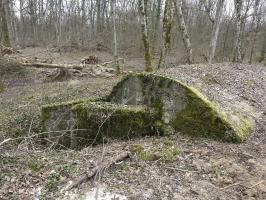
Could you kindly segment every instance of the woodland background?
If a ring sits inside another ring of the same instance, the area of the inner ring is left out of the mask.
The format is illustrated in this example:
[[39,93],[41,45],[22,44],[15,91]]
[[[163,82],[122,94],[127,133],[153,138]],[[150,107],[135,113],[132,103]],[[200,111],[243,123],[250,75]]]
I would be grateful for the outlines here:
[[[185,63],[213,62],[225,62],[230,61],[243,62],[262,62],[264,58],[266,45],[266,4],[264,0],[186,0],[179,1],[163,0],[51,0],[1,0],[1,11],[0,36],[3,46],[11,46],[20,48],[41,46],[51,48],[61,46],[71,46],[79,50],[96,49],[102,49],[114,53],[113,34],[115,30],[117,39],[116,45],[119,57],[141,57],[144,52],[148,53],[151,59],[167,56],[174,57],[180,64]],[[114,31],[114,22],[117,26]],[[214,55],[210,56],[214,49]],[[161,62],[159,58],[158,68]],[[146,45],[145,42],[145,30],[146,34]]]

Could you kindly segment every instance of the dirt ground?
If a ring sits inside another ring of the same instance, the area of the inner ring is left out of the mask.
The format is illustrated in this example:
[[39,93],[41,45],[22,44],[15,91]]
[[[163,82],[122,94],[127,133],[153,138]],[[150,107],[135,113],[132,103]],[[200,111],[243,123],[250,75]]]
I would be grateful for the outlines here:
[[[4,91],[0,93],[0,142],[10,137],[18,139],[6,143],[0,147],[0,199],[84,199],[91,200],[97,190],[99,199],[201,199],[266,199],[266,125],[265,121],[266,105],[266,67],[254,65],[234,65],[226,63],[216,65],[176,66],[177,70],[168,69],[164,72],[198,88],[213,101],[217,101],[221,104],[227,104],[226,100],[233,102],[245,102],[254,108],[256,126],[250,138],[245,143],[239,144],[224,143],[207,139],[191,138],[180,133],[176,133],[166,137],[154,136],[123,141],[117,140],[94,146],[90,146],[80,151],[76,151],[71,149],[59,150],[54,149],[52,141],[44,146],[39,142],[40,138],[33,136],[40,133],[39,116],[41,106],[48,103],[61,102],[80,99],[101,97],[109,93],[114,86],[123,76],[101,77],[85,77],[64,82],[42,83],[39,77],[44,76],[43,69],[35,69],[31,68],[18,72],[14,75],[1,77],[1,81],[4,85]],[[148,152],[163,152],[172,148],[177,152],[174,156],[162,157],[152,161],[145,160],[132,151],[130,158],[117,164],[98,176],[97,179],[87,182],[67,192],[63,190],[67,184],[85,172],[90,172],[99,162],[109,160],[121,153],[130,149],[134,145],[140,146]],[[35,49],[24,49],[20,57],[37,57],[43,59],[53,57],[53,63],[77,63],[90,52],[60,53],[44,49],[39,48]],[[140,66],[144,66],[142,59],[131,58],[126,60],[125,67],[131,71],[141,70]],[[111,55],[103,52],[95,53],[103,61],[111,60]]]

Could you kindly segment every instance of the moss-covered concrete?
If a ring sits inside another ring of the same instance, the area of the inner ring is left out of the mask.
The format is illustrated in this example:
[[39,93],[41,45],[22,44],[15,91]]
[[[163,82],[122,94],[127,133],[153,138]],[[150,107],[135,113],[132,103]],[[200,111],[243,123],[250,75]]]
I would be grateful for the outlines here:
[[143,74],[133,74],[126,77],[116,86],[108,98],[109,101],[119,103],[123,103],[137,105],[145,105],[150,108],[155,109],[160,116],[163,124],[172,126],[177,131],[195,136],[207,137],[224,140],[224,141],[241,142],[247,138],[251,131],[253,126],[251,121],[239,113],[227,113],[220,111],[219,105],[209,101],[203,94],[196,89],[188,86],[183,83],[173,79],[158,75],[145,73]]
[[89,135],[87,138],[93,141],[100,141],[103,137],[108,138],[121,138],[127,139],[138,136],[152,135],[159,131],[154,123],[158,118],[157,114],[147,110],[144,106],[135,106],[115,104],[108,102],[90,102],[76,105],[72,109],[76,115],[77,121],[77,128],[85,130],[78,130],[78,135],[84,138]]
[[48,137],[56,139],[59,144],[67,147],[76,148],[82,147],[102,141],[103,138],[109,139],[110,138],[122,138],[126,139],[134,137],[161,133],[155,122],[157,121],[158,115],[145,108],[145,106],[135,106],[114,104],[109,102],[97,101],[88,101],[75,102],[71,102],[63,104],[54,104],[43,107],[41,118],[42,118],[43,130],[48,133]]
[[249,135],[253,127],[252,122],[240,113],[228,113],[221,111],[218,104],[211,102],[200,92],[196,89],[178,81],[167,77],[148,73],[142,73],[129,75],[116,85],[110,95],[103,99],[93,100],[86,100],[43,106],[41,118],[43,126],[43,130],[47,132],[50,138],[55,138],[59,144],[69,147],[80,147],[100,141],[104,138],[130,138],[136,136],[140,136],[156,134],[161,134],[174,131],[198,137],[207,137],[225,141],[238,142],[244,141]]

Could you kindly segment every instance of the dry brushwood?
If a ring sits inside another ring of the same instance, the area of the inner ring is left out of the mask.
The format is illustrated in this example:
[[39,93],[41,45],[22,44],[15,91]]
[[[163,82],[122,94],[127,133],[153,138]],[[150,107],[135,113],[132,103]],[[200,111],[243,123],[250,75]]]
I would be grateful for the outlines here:
[[7,47],[1,44],[0,43],[1,56],[10,55],[11,54],[22,53],[20,51],[16,50],[11,47]]
[[77,187],[84,182],[85,182],[93,178],[98,174],[100,174],[104,173],[105,170],[109,168],[115,164],[124,160],[130,157],[130,156],[129,152],[123,152],[115,158],[108,162],[104,162],[101,164],[97,166],[92,169],[91,173],[87,174],[89,173],[85,172],[80,176],[69,186],[64,190],[68,191],[76,187]]
[[69,70],[65,68],[59,68],[54,72],[56,73],[51,74],[49,78],[45,81],[48,82],[53,82],[57,81],[62,82],[60,81],[65,81],[69,80],[73,78],[73,76]]
[[80,62],[83,64],[98,64],[99,62],[99,58],[98,57],[94,55],[90,55],[89,57],[85,58]]

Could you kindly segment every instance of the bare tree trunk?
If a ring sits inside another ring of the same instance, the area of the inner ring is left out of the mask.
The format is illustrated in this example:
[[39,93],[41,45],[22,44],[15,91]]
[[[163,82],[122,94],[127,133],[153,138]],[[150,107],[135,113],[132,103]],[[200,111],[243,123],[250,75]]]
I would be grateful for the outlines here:
[[16,36],[15,38],[16,32],[15,34],[14,28],[15,28],[13,23],[14,15],[13,4],[13,0],[3,0],[5,3],[5,9],[6,19],[8,27],[10,40],[15,41],[16,41]]
[[5,4],[6,2],[3,0],[0,3],[0,18],[2,25],[3,42],[3,43],[6,47],[10,47],[11,45],[9,31],[7,21],[6,11]]
[[11,27],[13,35],[13,41],[16,43],[18,41],[17,28],[16,23],[16,19],[14,7],[15,1],[11,0],[10,8],[11,12]]
[[96,19],[97,17],[96,21],[97,19],[97,32],[101,32],[102,31],[101,16],[101,0],[96,0],[97,14]]
[[116,0],[111,0],[111,11],[112,15],[113,27],[113,43],[114,47],[113,45],[114,50],[113,48],[114,54],[113,52],[115,64],[116,70],[119,75],[120,71],[120,68],[118,60],[117,45],[117,40],[116,23]]
[[216,15],[212,32],[210,45],[209,56],[209,63],[211,64],[215,54],[217,43],[218,36],[220,28],[220,26],[222,19],[223,8],[225,0],[220,0],[217,2],[216,11]]
[[146,62],[145,66],[145,71],[150,72],[152,71],[151,60],[150,44],[149,43],[148,37],[147,20],[147,1],[149,0],[139,0],[139,6],[141,22],[141,26],[142,38],[144,46],[145,52],[145,62]]
[[261,63],[265,58],[266,48],[266,31],[265,29],[264,38],[263,44],[260,54],[259,62]]
[[35,7],[34,2],[33,0],[29,0],[28,3],[29,9],[29,13],[31,22],[31,26],[32,34],[34,35],[32,35],[34,43],[37,41],[37,33],[36,28],[37,30],[36,24],[37,26],[36,19],[36,14],[35,10],[36,11],[34,7]]
[[261,17],[259,13],[259,8],[260,0],[256,0],[255,3],[254,9],[253,20],[252,24],[255,24],[255,26],[252,36],[251,43],[251,47],[252,45],[250,55],[249,61],[250,65],[252,62],[255,46],[256,41],[258,32],[259,32],[260,21]]
[[242,10],[241,17],[240,34],[241,45],[240,48],[241,56],[241,60],[243,61],[246,54],[247,46],[249,45],[248,40],[249,42],[249,36],[248,32],[245,31],[246,25],[249,20],[247,20],[249,15],[249,12],[254,1],[255,0],[242,0],[242,5],[241,12]]
[[62,23],[61,25],[62,17],[62,10],[63,12],[62,5],[62,0],[59,0],[58,3],[58,9],[57,13],[58,11],[57,20],[57,30],[58,28],[57,35],[57,43],[60,44],[62,32]]
[[172,0],[166,0],[165,3],[164,15],[163,20],[163,45],[161,49],[160,57],[158,65],[158,69],[165,66],[165,60],[168,54],[168,52],[170,48],[171,35],[172,21]]
[[20,19],[21,27],[20,25],[21,36],[22,46],[24,46],[25,34],[26,34],[25,27],[25,21],[24,23],[25,19],[24,21],[23,7],[24,3],[23,0],[20,0],[19,3],[20,3],[19,5]]
[[158,33],[160,22],[161,8],[162,4],[162,0],[157,0],[157,3],[156,14],[154,26],[153,39],[152,43],[153,47],[152,46],[153,50],[154,51],[157,39]]
[[240,36],[241,28],[241,16],[242,4],[243,4],[242,0],[234,0],[234,2],[236,13],[236,27],[235,40],[234,51],[233,62],[242,62],[241,47],[241,34]]
[[94,1],[92,0],[90,2],[90,14],[91,28],[92,29],[91,33],[91,37],[94,37],[95,33],[95,12]]
[[177,0],[177,3],[175,0],[174,3],[176,12],[180,30],[181,31],[184,44],[185,47],[187,52],[187,61],[190,65],[193,61],[192,56],[192,49],[189,35],[188,34],[187,28],[185,22],[183,15],[182,8],[182,0]]

